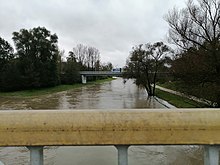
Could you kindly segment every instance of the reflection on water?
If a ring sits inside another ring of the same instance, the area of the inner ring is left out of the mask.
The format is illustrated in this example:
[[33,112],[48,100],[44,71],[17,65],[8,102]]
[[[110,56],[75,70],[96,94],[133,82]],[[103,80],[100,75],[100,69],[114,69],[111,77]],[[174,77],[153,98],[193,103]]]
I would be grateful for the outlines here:
[[[38,97],[22,99],[16,98],[0,98],[0,110],[14,109],[12,110],[22,109],[87,109],[120,109],[124,108],[128,109],[135,108],[165,108],[165,107],[152,98],[148,99],[145,90],[137,88],[130,79],[125,85],[120,77],[116,80],[91,86],[86,86],[76,89]],[[129,164],[132,165],[195,165],[202,164],[202,157],[201,155],[202,151],[201,147],[195,146],[150,146],[133,146],[129,148]],[[45,165],[103,165],[117,165],[117,156],[116,149],[111,146],[105,146],[101,147],[95,146],[91,147],[86,146],[82,147],[46,147],[44,151]],[[13,165],[15,164],[24,165],[28,164],[29,158],[29,151],[24,147],[9,147],[0,149],[0,160],[8,165]]]

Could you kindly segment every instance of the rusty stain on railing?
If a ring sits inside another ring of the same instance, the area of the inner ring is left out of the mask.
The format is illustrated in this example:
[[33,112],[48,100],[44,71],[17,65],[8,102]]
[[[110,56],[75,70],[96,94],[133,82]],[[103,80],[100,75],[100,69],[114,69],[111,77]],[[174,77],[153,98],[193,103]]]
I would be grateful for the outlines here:
[[[195,144],[208,146],[208,147],[205,153],[205,160],[209,163],[214,160],[211,158],[213,154],[217,155],[218,149],[212,147],[220,144],[220,109],[171,109],[167,110],[157,109],[151,109],[105,110],[81,110],[75,109],[73,110],[27,110],[5,111],[0,111],[0,146],[26,146],[35,151],[34,148],[38,147],[37,152],[32,152],[32,156],[37,154],[40,160],[42,157],[42,148],[39,149],[39,146],[59,146],[64,145],[68,146],[83,145],[113,145],[117,147],[121,153],[126,154],[127,146],[134,145],[186,145]],[[123,156],[122,162],[128,156]],[[214,163],[219,160],[215,159]]]

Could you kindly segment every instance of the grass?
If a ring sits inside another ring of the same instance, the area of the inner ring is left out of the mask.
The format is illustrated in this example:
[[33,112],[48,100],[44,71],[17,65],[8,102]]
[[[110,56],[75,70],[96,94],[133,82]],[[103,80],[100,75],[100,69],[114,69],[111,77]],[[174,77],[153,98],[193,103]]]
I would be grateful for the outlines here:
[[215,102],[219,102],[220,89],[220,85],[216,82],[208,82],[204,84],[193,84],[195,85],[185,83],[180,81],[174,81],[172,82],[168,82],[157,84],[160,86],[177,91],[181,92],[188,95],[192,95],[196,97],[205,99],[210,101],[214,103]]
[[86,83],[88,84],[81,84],[65,85],[61,85],[53,87],[37,89],[27,90],[11,92],[0,92],[0,97],[32,97],[44,95],[60,92],[74,89],[79,88],[85,86],[100,84],[109,81],[114,80],[114,78],[106,78],[108,79],[104,79],[88,82]]
[[184,97],[183,97],[173,94],[157,89],[156,90],[156,96],[168,102],[178,108],[202,108],[207,107],[207,105],[200,103],[197,102]]
[[177,91],[182,92],[186,92],[188,88],[187,86],[186,88],[186,84],[181,83],[183,82],[177,81],[173,81],[175,82],[171,82],[159,83],[158,85],[163,87],[166,88]]

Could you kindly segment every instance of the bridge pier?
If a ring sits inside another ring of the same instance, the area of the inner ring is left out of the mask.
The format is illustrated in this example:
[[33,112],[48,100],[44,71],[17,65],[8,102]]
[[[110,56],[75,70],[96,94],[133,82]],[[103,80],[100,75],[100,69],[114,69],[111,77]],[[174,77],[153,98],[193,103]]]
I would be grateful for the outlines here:
[[84,75],[81,76],[82,80],[82,84],[86,84],[87,82],[87,77]]

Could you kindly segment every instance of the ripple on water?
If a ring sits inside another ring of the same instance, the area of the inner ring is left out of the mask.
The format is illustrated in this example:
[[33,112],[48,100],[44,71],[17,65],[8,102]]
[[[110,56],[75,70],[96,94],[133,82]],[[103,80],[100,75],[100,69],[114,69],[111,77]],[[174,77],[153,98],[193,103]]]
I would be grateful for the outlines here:
[[202,160],[203,154],[203,150],[201,146],[197,146],[193,145],[195,146],[132,146],[130,149],[130,155],[132,162],[131,164],[146,165],[198,165],[203,164],[203,158]]
[[[93,108],[102,109],[100,108],[107,109],[112,108],[119,109],[128,108],[126,109],[137,108],[167,108],[153,99],[148,99],[145,91],[136,87],[130,79],[125,85],[120,77],[119,79],[99,85],[101,84],[90,86],[85,86],[81,88],[38,97],[21,99],[17,98],[0,98],[0,110],[15,109],[77,109],[75,108],[84,109],[95,109]],[[129,165],[198,165],[203,164],[202,152],[203,153],[202,147],[198,146],[134,146],[129,148]],[[99,147],[83,147],[83,150],[79,147],[45,147],[44,153],[45,165],[56,165],[60,164],[65,165],[73,165],[76,161],[75,165],[97,165],[97,161],[99,164],[112,165],[117,164],[117,153],[114,147]],[[0,160],[7,165],[27,165],[29,160],[29,152],[27,148],[23,147],[10,147],[4,148],[0,148]],[[87,158],[84,157],[86,154]]]

